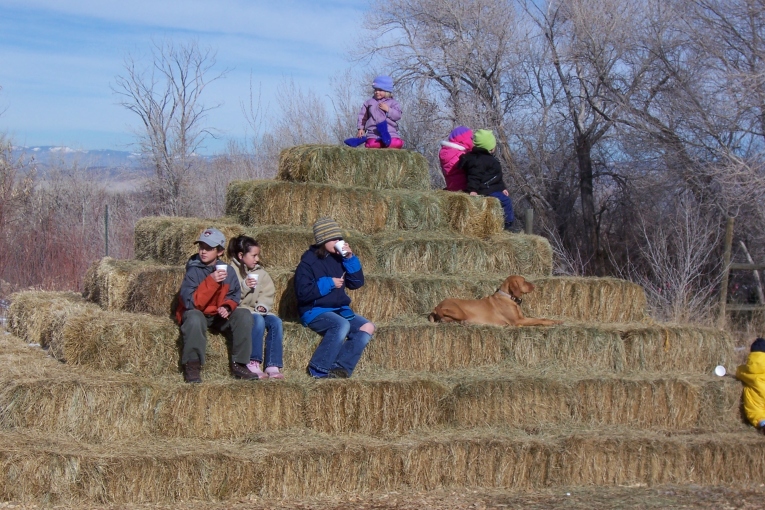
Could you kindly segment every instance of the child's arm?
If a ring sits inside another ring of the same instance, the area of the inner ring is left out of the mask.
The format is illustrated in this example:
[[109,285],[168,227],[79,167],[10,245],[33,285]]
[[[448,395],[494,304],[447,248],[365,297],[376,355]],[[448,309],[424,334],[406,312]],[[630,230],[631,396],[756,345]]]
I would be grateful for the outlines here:
[[387,102],[389,108],[387,112],[387,118],[395,122],[399,121],[402,116],[402,112],[400,104],[396,100],[391,100]]

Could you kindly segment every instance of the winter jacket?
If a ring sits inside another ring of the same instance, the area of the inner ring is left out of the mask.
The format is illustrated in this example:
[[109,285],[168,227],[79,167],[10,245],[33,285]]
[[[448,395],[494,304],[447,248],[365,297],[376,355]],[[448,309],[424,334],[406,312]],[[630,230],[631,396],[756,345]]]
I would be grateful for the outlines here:
[[240,288],[239,281],[233,268],[228,266],[226,278],[220,283],[216,282],[212,276],[216,264],[225,264],[217,259],[213,265],[206,265],[200,261],[198,255],[193,255],[186,264],[186,272],[180,288],[178,305],[176,311],[176,322],[181,325],[183,315],[186,310],[196,309],[201,311],[208,316],[215,316],[220,306],[227,305],[232,312],[236,309],[240,301]]
[[[239,261],[234,259],[231,264],[234,268],[239,281],[241,292],[240,306],[254,312],[262,315],[270,313],[273,307],[275,292],[275,286],[273,280],[261,265],[256,265],[254,271],[248,271],[244,265]],[[248,273],[254,273],[258,275],[258,283],[254,289],[247,286],[246,280]],[[258,310],[258,307],[263,307],[265,312]]]
[[493,193],[505,191],[506,187],[503,181],[501,165],[497,159],[485,149],[477,147],[473,147],[471,151],[466,153],[459,158],[458,166],[466,173],[467,179],[467,185],[464,191],[471,192],[475,192],[481,195],[489,196]]
[[765,421],[765,352],[754,351],[749,354],[746,364],[738,366],[736,377],[744,384],[743,395],[743,400],[744,410],[747,418],[756,428],[763,421]]
[[[400,105],[394,98],[385,98],[378,100],[373,97],[364,102],[358,114],[357,129],[363,129],[367,137],[374,138],[379,138],[380,135],[377,128],[377,124],[387,120],[388,132],[392,138],[400,138],[397,129],[397,123],[401,118],[402,114]],[[389,106],[389,110],[387,113],[379,108],[379,104],[383,102]]]
[[[299,315],[303,324],[307,326],[313,319],[322,313],[334,311],[347,318],[352,318],[353,314],[350,308],[351,299],[345,291],[345,287],[352,290],[359,288],[364,285],[364,275],[360,261],[355,255],[345,258],[335,254],[327,254],[323,259],[316,256],[317,246],[311,246],[302,256],[295,273],[295,288]],[[332,279],[342,277],[344,272],[345,285],[341,288],[335,288]]]
[[472,131],[467,131],[447,141],[441,141],[441,148],[439,152],[439,159],[441,167],[446,183],[446,189],[450,191],[464,191],[467,185],[467,178],[463,169],[457,166],[457,162],[462,155],[473,148]]

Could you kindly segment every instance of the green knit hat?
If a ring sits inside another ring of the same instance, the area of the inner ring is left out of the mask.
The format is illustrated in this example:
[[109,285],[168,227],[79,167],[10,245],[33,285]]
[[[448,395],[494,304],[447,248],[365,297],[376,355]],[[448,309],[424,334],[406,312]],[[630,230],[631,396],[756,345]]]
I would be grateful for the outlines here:
[[332,219],[328,217],[321,217],[313,224],[313,229],[315,240],[315,244],[318,246],[335,239],[341,239],[343,236],[339,225]]
[[474,133],[473,139],[475,147],[479,147],[489,151],[493,150],[496,146],[496,140],[491,130],[478,129]]

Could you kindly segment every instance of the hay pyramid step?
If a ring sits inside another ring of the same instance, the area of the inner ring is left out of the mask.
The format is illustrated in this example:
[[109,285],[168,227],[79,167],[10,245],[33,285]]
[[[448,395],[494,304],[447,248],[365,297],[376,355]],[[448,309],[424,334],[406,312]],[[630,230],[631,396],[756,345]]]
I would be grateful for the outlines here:
[[424,156],[417,152],[405,150],[369,151],[352,149],[344,146],[320,145],[301,145],[285,149],[280,153],[277,179],[285,181],[318,183],[342,186],[346,185],[376,189],[402,189],[420,191],[430,191],[430,180],[427,161]]
[[[451,324],[434,324],[420,321],[380,324],[358,367],[357,374],[361,378],[380,370],[439,372],[476,367],[501,367],[505,370],[529,369],[588,370],[611,373],[654,372],[669,371],[686,374],[709,374],[717,364],[730,365],[734,356],[730,336],[715,329],[681,326],[639,324],[572,324],[553,327],[513,328]],[[47,347],[51,356],[68,363],[103,370],[113,370],[151,378],[177,373],[179,362],[179,329],[170,318],[124,312],[106,311],[75,294],[62,293],[55,296],[42,292],[27,292],[16,295],[10,310],[9,325],[14,334],[26,340]],[[301,374],[319,340],[318,335],[294,322],[284,322],[285,368]],[[210,334],[208,344],[205,378],[211,380],[228,378],[227,351],[224,336]]]
[[[364,264],[365,272],[380,272],[392,274],[418,274],[422,273],[449,274],[484,273],[501,275],[520,274],[531,276],[550,276],[552,267],[552,251],[548,241],[541,236],[503,233],[482,239],[473,238],[450,231],[420,232],[386,232],[374,235],[366,235],[345,229],[344,235]],[[288,227],[280,225],[243,226],[228,218],[203,220],[192,218],[147,217],[139,220],[135,228],[135,259],[183,266],[196,251],[194,243],[202,230],[214,224],[230,239],[243,233],[257,239],[262,249],[263,261],[270,268],[295,270],[303,253],[314,241],[311,227]]]
[[[413,316],[427,317],[435,305],[447,297],[470,299],[482,298],[495,292],[505,277],[477,273],[458,276],[423,274],[399,276],[365,272],[365,286],[349,293],[354,311],[374,322],[387,322]],[[522,308],[527,316],[611,323],[635,322],[645,319],[645,294],[641,287],[626,281],[612,278],[540,277],[532,279],[537,289],[524,297]],[[152,262],[120,261],[106,257],[91,266],[84,280],[85,296],[105,309],[146,313],[164,317],[171,316],[184,273],[184,266],[162,266]],[[298,320],[296,299],[294,295],[294,272],[290,270],[269,270],[276,289],[274,312],[284,319]]]
[[385,231],[428,231],[451,230],[467,236],[482,238],[501,233],[504,227],[504,217],[499,201],[490,197],[472,197],[466,194],[441,191],[378,190],[369,188],[312,183],[297,183],[281,181],[237,181],[229,184],[225,209],[226,215],[245,225],[265,225],[310,226],[318,219],[325,216],[333,217],[340,225],[352,225],[354,230],[368,235]]
[[[227,379],[187,386],[175,377],[143,378],[88,368],[71,369],[46,358],[44,352],[6,338],[0,342],[4,369],[0,376],[0,426],[5,429],[26,430],[65,435],[95,444],[144,436],[173,439],[184,438],[236,440],[271,432],[309,430],[322,433],[353,433],[386,438],[425,429],[497,427],[533,428],[544,422],[546,427],[627,426],[633,429],[684,431],[747,430],[737,413],[740,388],[734,381],[708,376],[666,376],[656,373],[617,377],[609,374],[545,375],[529,371],[524,375],[497,375],[495,371],[471,370],[437,376],[386,374],[346,381],[313,381],[292,375],[287,381],[238,381]],[[28,366],[36,366],[37,372],[29,374]]]
[[671,435],[614,428],[561,432],[555,430],[477,429],[447,433],[418,434],[388,441],[352,436],[303,433],[278,437],[257,435],[245,442],[187,440],[114,442],[102,445],[87,444],[48,434],[0,431],[0,463],[6,467],[0,477],[0,499],[26,502],[41,501],[58,504],[97,503],[169,503],[192,500],[218,501],[244,498],[253,494],[269,498],[343,494],[376,491],[493,488],[520,490],[588,485],[678,484],[739,485],[758,483],[765,477],[765,443],[753,434],[738,433]]

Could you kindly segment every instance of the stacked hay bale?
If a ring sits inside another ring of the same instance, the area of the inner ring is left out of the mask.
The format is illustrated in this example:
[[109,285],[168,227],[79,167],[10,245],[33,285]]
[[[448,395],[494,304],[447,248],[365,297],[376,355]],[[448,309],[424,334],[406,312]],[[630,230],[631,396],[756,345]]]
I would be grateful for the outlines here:
[[[490,488],[509,490],[580,485],[745,483],[765,477],[764,447],[740,420],[738,383],[708,375],[716,364],[732,364],[731,339],[713,329],[653,323],[644,316],[645,296],[640,287],[622,280],[551,276],[552,251],[542,237],[502,232],[502,211],[496,200],[428,189],[427,164],[421,155],[407,151],[373,151],[330,146],[302,146],[283,151],[276,181],[234,182],[228,189],[225,218],[143,218],[136,226],[136,260],[101,259],[87,271],[83,294],[30,292],[14,295],[9,324],[15,337],[0,337],[0,453],[2,498],[35,503],[154,503],[190,500],[225,501],[249,496],[288,497],[409,489]],[[230,238],[243,232],[258,239],[276,287],[276,312],[284,319],[285,381],[233,381],[227,374],[228,349],[224,337],[210,334],[203,385],[184,385],[179,372],[179,331],[171,318],[186,259],[195,253],[194,240],[208,225],[219,228]],[[302,372],[319,338],[297,322],[293,283],[294,268],[312,240],[311,224],[320,216],[334,216],[364,264],[367,284],[351,294],[354,308],[379,326],[352,379],[314,381]],[[537,286],[522,303],[525,314],[564,320],[561,326],[517,328],[428,323],[426,316],[445,297],[479,298],[492,293],[508,274],[523,274]]]

